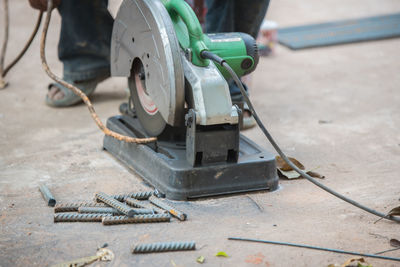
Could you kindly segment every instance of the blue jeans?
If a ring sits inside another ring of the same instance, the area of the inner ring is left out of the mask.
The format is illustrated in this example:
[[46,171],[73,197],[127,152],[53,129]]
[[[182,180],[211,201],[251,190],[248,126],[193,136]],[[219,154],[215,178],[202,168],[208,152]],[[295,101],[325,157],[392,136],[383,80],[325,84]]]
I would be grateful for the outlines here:
[[[110,48],[113,23],[113,19],[107,10],[108,0],[66,0],[62,2],[58,9],[62,18],[61,31],[58,49],[58,55],[64,66],[64,79],[71,81],[81,81],[93,79],[97,77],[110,74]],[[206,4],[208,8],[208,12],[206,16],[206,31],[210,33],[213,32],[244,32],[256,37],[268,7],[269,0],[206,0]],[[230,89],[232,95],[240,95],[240,90],[230,81]]]

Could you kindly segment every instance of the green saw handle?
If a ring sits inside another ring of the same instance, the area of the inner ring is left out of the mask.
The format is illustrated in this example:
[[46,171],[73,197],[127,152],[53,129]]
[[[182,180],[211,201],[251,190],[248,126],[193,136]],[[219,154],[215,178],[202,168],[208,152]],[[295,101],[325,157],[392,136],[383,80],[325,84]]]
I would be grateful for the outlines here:
[[190,48],[192,49],[192,63],[199,66],[208,66],[209,62],[207,59],[203,59],[199,54],[204,50],[209,50],[204,42],[204,35],[200,24],[194,12],[190,6],[185,1],[181,0],[162,0],[163,3],[171,17],[179,16],[182,20],[186,26],[188,31],[190,44]]

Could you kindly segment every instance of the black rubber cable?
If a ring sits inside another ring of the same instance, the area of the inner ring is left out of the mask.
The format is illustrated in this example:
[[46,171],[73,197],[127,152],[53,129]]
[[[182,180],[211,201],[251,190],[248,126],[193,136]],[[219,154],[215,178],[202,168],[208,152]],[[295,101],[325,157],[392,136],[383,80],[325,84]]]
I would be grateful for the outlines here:
[[[201,53],[201,57],[209,59],[219,64],[223,67],[228,71],[239,88],[250,110],[258,125],[264,134],[272,145],[276,151],[281,157],[289,166],[303,177],[312,183],[329,193],[365,211],[375,215],[382,218],[400,223],[400,219],[393,216],[388,216],[382,213],[365,206],[351,199],[346,197],[339,193],[322,184],[300,169],[285,155],[279,146],[261,121],[254,108],[247,94],[241,81],[231,67],[222,59],[216,55],[212,53],[208,51],[204,51]],[[213,54],[211,57],[210,54]]]
[[288,246],[304,248],[332,252],[343,254],[355,255],[358,256],[374,258],[378,259],[396,261],[400,261],[400,258],[391,257],[385,256],[381,256],[374,254],[369,254],[342,250],[326,248],[314,246],[299,244],[283,242],[272,241],[266,240],[253,239],[247,238],[229,237],[228,240],[243,241],[245,241],[263,243]]

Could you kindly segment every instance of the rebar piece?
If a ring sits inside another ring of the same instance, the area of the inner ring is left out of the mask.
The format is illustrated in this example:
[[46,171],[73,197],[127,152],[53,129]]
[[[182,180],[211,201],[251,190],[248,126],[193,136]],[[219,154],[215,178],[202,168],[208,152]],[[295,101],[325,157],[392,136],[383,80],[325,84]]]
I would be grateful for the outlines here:
[[168,213],[168,212],[153,205],[152,205],[148,202],[139,201],[135,199],[129,197],[125,199],[125,203],[131,206],[136,208],[149,209],[153,210],[154,212],[159,214]]
[[55,198],[54,198],[49,189],[45,184],[41,184],[39,187],[39,191],[40,191],[44,199],[47,203],[48,206],[53,207],[55,206],[56,202]]
[[141,223],[148,223],[165,222],[169,222],[171,218],[169,214],[153,214],[151,215],[136,215],[132,217],[122,216],[120,216],[104,217],[102,221],[103,225],[112,225],[120,224]]
[[110,195],[110,197],[111,197],[121,202],[127,201],[126,200],[127,198],[131,198],[139,200],[146,200],[154,193],[151,191],[144,191],[142,192],[134,192],[126,194]]
[[120,202],[108,195],[102,192],[98,192],[100,193],[96,193],[95,197],[99,200],[116,209],[129,217],[133,217],[136,213],[135,210],[125,204]]
[[111,217],[111,214],[100,214],[96,213],[90,214],[70,213],[59,213],[54,215],[54,221],[55,223],[60,222],[101,222],[103,218],[110,217]]
[[79,207],[78,209],[78,213],[94,214],[98,213],[107,214],[117,215],[121,215],[122,213],[116,209],[111,207]]
[[102,203],[84,202],[78,202],[76,203],[64,203],[56,204],[54,208],[54,212],[56,213],[63,212],[77,212],[80,207],[110,207]]
[[132,253],[146,253],[161,252],[176,251],[195,250],[195,242],[191,241],[192,242],[161,242],[157,243],[141,244],[135,245],[132,250]]
[[150,202],[155,205],[167,211],[173,216],[177,218],[182,221],[186,220],[187,216],[186,214],[178,210],[173,207],[168,203],[167,202],[157,198],[153,196],[152,195],[149,199]]

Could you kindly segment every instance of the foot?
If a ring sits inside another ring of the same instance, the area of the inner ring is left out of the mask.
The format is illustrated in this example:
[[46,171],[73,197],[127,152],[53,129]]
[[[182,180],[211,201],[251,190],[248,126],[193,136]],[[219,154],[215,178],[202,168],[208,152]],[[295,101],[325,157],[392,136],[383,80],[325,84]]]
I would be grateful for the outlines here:
[[[46,104],[53,107],[64,107],[71,106],[78,103],[82,101],[80,97],[74,94],[72,91],[58,83],[51,83],[48,87],[48,93],[46,97]],[[76,82],[66,81],[77,87],[88,96],[92,94],[96,88],[97,84],[109,77],[107,74],[106,76],[102,76],[94,79],[83,81]]]

